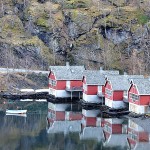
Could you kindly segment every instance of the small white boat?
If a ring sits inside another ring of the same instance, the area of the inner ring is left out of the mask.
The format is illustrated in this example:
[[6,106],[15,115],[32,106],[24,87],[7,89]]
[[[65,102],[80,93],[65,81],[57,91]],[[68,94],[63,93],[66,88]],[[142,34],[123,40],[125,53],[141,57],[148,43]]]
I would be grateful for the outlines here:
[[33,101],[33,99],[20,99],[20,101],[29,102]]
[[23,117],[27,117],[27,116],[26,112],[25,114],[18,114],[6,113],[7,116],[16,116]]
[[27,110],[6,110],[6,113],[9,114],[26,114]]

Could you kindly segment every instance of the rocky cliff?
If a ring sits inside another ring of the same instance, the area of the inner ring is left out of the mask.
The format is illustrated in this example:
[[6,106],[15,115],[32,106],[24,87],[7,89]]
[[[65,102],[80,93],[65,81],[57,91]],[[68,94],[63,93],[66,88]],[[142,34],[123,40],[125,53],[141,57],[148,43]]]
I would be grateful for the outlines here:
[[150,72],[150,4],[149,0],[1,0],[0,3],[0,65],[4,67],[10,67],[21,68],[21,67],[33,69],[48,69],[48,65],[60,64],[64,64],[66,60],[73,64],[84,64],[89,69],[99,68],[101,66],[107,69],[118,69],[123,72],[125,71],[131,74],[143,74]]

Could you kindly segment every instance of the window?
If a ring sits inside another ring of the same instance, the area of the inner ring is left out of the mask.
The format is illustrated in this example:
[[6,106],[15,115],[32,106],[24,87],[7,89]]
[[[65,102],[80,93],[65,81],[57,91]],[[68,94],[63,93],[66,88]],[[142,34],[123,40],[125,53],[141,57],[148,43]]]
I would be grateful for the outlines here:
[[130,99],[132,99],[134,101],[138,101],[139,100],[139,96],[135,94],[131,93],[130,93],[129,97],[130,95]]
[[52,85],[52,81],[53,80],[49,79],[49,84]]
[[111,96],[112,95],[112,91],[108,89],[105,90],[107,91],[105,91],[108,96]]
[[52,79],[49,79],[49,84],[52,86],[56,86],[56,81]]
[[104,127],[105,131],[106,131],[110,133],[112,132],[111,129],[111,127],[107,124],[105,124]]

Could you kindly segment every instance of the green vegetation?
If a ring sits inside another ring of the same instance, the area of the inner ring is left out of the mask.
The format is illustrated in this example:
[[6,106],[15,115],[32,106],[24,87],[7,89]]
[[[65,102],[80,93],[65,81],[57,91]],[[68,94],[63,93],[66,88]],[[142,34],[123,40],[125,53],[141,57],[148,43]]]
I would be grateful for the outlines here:
[[38,18],[36,23],[37,23],[38,26],[40,26],[48,28],[49,27],[48,22],[45,18],[39,17],[41,18]]
[[142,12],[141,12],[137,14],[138,23],[142,25],[143,25],[150,21],[150,17]]
[[66,9],[70,9],[83,8],[88,8],[90,4],[90,0],[66,0],[65,4],[64,5],[65,10]]

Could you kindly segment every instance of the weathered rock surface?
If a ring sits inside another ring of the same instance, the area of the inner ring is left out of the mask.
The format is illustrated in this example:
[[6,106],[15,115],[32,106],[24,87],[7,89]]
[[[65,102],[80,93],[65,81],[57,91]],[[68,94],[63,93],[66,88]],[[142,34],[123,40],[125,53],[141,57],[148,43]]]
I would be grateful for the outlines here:
[[73,64],[83,64],[90,69],[98,68],[102,66],[106,69],[118,69],[123,72],[125,71],[131,74],[147,73],[150,72],[150,4],[148,0],[99,0],[50,0],[6,0],[0,2],[0,53],[2,57],[0,57],[0,65],[3,66],[18,67],[39,68],[48,69],[48,66],[52,64],[63,64],[67,61],[69,61]]

